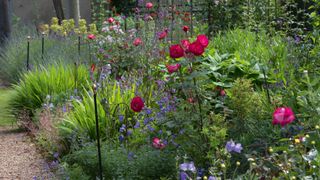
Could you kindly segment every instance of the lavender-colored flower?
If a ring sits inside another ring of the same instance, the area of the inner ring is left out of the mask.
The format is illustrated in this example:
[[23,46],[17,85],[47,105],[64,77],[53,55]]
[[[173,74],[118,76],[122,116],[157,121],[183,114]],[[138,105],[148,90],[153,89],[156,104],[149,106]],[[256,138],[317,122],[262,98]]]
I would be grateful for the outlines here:
[[209,176],[208,180],[216,180],[216,177],[212,176]]
[[127,136],[133,135],[132,134],[132,130],[128,130],[127,132]]
[[133,152],[129,152],[128,154],[128,158],[129,160],[133,160],[134,156],[134,153]]
[[228,152],[234,152],[241,153],[242,148],[243,149],[241,144],[239,143],[236,144],[233,140],[231,140],[227,142],[225,147]]
[[150,125],[147,125],[147,129],[148,127],[149,131],[153,132],[151,131],[154,131],[154,128]]
[[124,116],[123,115],[119,115],[119,122],[122,123],[124,119]]
[[119,130],[120,133],[121,131],[121,133],[125,131],[126,129],[126,127],[123,123]]
[[188,174],[185,172],[180,172],[180,180],[188,180],[189,178]]
[[123,142],[124,138],[124,136],[122,135],[119,136],[119,141],[122,142]]
[[194,166],[194,162],[189,162],[191,163],[184,163],[180,164],[180,170],[185,171],[190,171],[194,173],[196,172],[196,167]]
[[137,121],[134,127],[136,129],[140,127],[140,123],[141,122]]
[[59,157],[59,153],[57,152],[56,151],[53,155],[53,157],[57,159]]

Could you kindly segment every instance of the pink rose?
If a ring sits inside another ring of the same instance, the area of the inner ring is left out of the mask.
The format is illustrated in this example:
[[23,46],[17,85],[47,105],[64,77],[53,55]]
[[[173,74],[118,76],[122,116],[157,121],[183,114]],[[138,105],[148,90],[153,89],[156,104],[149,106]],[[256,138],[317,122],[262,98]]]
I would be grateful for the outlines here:
[[175,44],[177,45],[172,45],[169,50],[170,56],[172,58],[180,58],[184,56],[184,50],[181,46],[180,44]]
[[113,19],[115,18],[110,17],[109,19],[108,17],[108,22],[111,24],[116,21]]
[[146,2],[146,7],[147,9],[151,9],[153,6],[154,5],[150,2],[148,2],[147,4]]
[[289,124],[294,121],[295,117],[294,113],[291,108],[287,107],[279,107],[281,108],[277,108],[274,112],[273,115],[273,119],[272,123],[273,125],[280,124],[282,127],[288,124]]
[[166,145],[162,142],[162,140],[156,137],[154,139],[153,137],[152,145],[154,148],[161,149],[165,148]]
[[166,30],[161,32],[158,34],[158,39],[160,40],[164,39],[167,35],[167,31]]
[[142,42],[141,38],[135,38],[133,42],[134,47],[135,46],[138,46],[143,43]]
[[89,34],[87,37],[89,38],[87,39],[93,40],[97,37],[93,34]]

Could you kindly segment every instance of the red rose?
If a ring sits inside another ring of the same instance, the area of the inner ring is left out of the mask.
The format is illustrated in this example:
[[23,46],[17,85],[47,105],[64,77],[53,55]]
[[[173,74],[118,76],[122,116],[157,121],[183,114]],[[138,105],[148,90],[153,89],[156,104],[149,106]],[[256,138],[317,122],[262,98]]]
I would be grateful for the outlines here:
[[204,52],[204,47],[197,41],[194,42],[190,44],[188,49],[189,51],[190,52],[194,54],[195,56],[199,56],[203,54]]
[[138,46],[143,43],[142,42],[141,38],[136,38],[133,42],[133,44],[136,46]]
[[199,42],[205,49],[208,45],[209,43],[208,37],[207,39],[206,35],[202,34],[197,36],[197,40],[195,41]]
[[183,31],[188,32],[189,31],[189,27],[187,26],[183,26],[182,30],[183,28]]
[[183,48],[184,49],[186,50],[184,51],[188,51],[190,43],[189,40],[181,40],[181,44]]
[[170,54],[170,57],[173,58],[179,58],[184,56],[184,49],[180,46],[182,45],[177,44],[176,45],[172,45],[169,50]]
[[173,65],[166,65],[167,71],[168,69],[169,74],[173,74],[172,73],[177,71],[181,66],[180,64],[177,64]]
[[150,2],[149,2],[147,3],[146,4],[146,8],[151,9],[153,6],[154,5]]
[[144,105],[144,103],[141,97],[137,96],[133,98],[131,102],[131,109],[135,112],[139,112],[143,109]]
[[88,39],[92,40],[96,38],[97,37],[93,34],[90,34],[86,37],[88,37]]
[[273,119],[272,123],[273,125],[280,124],[282,127],[293,122],[295,118],[295,117],[294,113],[291,108],[287,107],[280,107],[276,109],[273,114]]
[[108,17],[108,21],[110,24],[114,22],[115,21],[114,18],[110,17],[109,19]]

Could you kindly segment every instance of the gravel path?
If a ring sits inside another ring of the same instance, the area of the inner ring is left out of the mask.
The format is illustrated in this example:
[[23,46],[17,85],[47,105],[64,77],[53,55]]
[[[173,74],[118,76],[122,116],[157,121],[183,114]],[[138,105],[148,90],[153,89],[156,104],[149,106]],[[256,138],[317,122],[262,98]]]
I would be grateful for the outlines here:
[[46,163],[41,156],[37,150],[35,145],[31,142],[29,137],[27,136],[25,132],[19,132],[16,128],[8,127],[0,127],[0,180],[22,180],[45,179],[50,179],[47,172],[44,169]]

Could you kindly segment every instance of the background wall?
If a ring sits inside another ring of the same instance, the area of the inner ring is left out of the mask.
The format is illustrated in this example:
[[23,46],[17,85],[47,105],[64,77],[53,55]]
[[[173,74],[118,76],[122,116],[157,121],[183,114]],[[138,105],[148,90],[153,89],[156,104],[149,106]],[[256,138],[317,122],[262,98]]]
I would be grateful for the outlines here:
[[[12,19],[14,23],[18,20],[23,23],[28,24],[32,24],[37,25],[43,23],[48,23],[54,15],[55,16],[56,16],[55,11],[52,0],[11,0],[12,5],[13,9],[13,17]],[[80,0],[80,10],[81,18],[85,18],[88,21],[90,21],[90,0]],[[68,11],[70,3],[68,3],[72,0],[62,0],[63,4],[65,18],[68,19],[71,17],[70,12]]]

